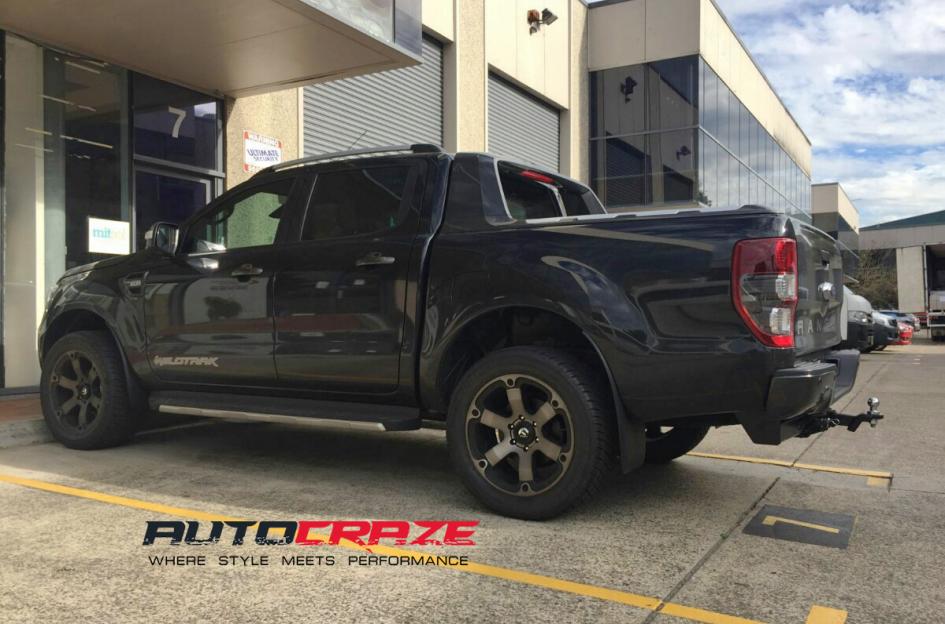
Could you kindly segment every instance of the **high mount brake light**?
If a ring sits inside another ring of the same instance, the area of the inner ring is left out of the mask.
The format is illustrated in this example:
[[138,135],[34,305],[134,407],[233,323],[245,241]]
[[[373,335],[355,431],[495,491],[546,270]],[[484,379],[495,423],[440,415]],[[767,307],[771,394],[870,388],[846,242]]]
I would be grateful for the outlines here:
[[555,185],[555,182],[553,178],[544,174],[535,171],[529,170],[524,170],[519,174],[523,177],[526,178],[547,184]]
[[732,266],[732,289],[734,306],[755,337],[767,346],[779,348],[793,348],[795,344],[794,327],[797,302],[797,252],[795,239],[780,237],[778,238],[750,239],[738,242],[734,248]]

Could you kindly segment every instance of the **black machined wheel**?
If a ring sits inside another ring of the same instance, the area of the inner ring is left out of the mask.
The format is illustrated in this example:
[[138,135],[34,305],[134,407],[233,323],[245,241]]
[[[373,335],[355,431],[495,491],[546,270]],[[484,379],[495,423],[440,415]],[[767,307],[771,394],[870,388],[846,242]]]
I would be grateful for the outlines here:
[[534,520],[552,518],[594,495],[612,466],[616,453],[615,420],[612,395],[593,367],[572,354],[554,349],[524,346],[507,348],[488,354],[468,370],[452,393],[446,427],[451,462],[468,490],[493,511],[512,517]]
[[88,356],[78,351],[73,350],[62,353],[54,364],[48,379],[51,408],[61,426],[80,432],[90,425],[102,408],[102,393],[101,378],[98,370]]
[[70,449],[99,449],[123,443],[133,434],[134,426],[121,353],[108,333],[99,331],[80,331],[66,335],[51,346],[44,359],[40,389],[43,412],[47,425],[55,438]]
[[694,449],[707,435],[709,427],[701,426],[684,427],[680,426],[663,426],[656,424],[648,424],[645,429],[646,439],[646,449],[645,462],[650,463],[665,463],[684,455]]
[[554,486],[568,470],[568,458],[571,451],[573,426],[566,404],[556,392],[541,380],[522,374],[508,374],[491,380],[483,385],[470,404],[466,414],[466,431],[467,448],[471,459],[485,480],[494,487],[504,492],[518,496],[534,496]]

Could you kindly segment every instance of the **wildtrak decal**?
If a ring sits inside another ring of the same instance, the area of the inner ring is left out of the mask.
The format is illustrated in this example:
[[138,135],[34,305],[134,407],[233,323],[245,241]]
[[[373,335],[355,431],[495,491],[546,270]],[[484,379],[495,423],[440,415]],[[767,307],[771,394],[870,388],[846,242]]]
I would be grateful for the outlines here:
[[194,356],[155,356],[153,359],[153,364],[158,367],[167,366],[201,366],[218,367],[218,357]]

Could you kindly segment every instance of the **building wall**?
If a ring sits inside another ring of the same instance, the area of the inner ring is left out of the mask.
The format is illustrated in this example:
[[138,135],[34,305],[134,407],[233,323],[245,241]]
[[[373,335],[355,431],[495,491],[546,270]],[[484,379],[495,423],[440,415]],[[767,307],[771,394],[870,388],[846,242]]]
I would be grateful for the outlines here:
[[784,105],[733,30],[712,0],[700,0],[699,50],[703,57],[761,124],[778,142],[809,177],[811,173],[811,146],[810,142]]
[[891,249],[931,244],[940,244],[945,243],[945,225],[937,225],[933,226],[923,226],[889,229],[861,229],[860,234],[860,249]]
[[226,112],[225,143],[226,187],[230,188],[250,178],[254,173],[243,170],[244,157],[243,132],[248,131],[277,139],[282,142],[283,160],[289,160],[300,157],[300,89],[288,89],[275,92],[226,100],[225,105]]
[[568,25],[570,10],[569,0],[545,0],[539,8],[547,8],[559,17],[555,23],[543,26],[534,34],[530,33],[526,17],[527,11],[538,7],[533,0],[488,0],[485,5],[486,11],[486,40],[487,60],[491,68],[562,109],[568,108],[570,99],[569,86],[570,73],[565,68],[569,68],[570,54],[569,46],[570,32]]
[[700,54],[711,67],[809,177],[811,172],[811,144],[778,97],[765,77],[712,0],[627,0],[590,9],[588,44],[588,66],[592,71],[696,54]]
[[[588,182],[588,127],[587,90],[588,8],[581,0],[548,0],[540,8],[548,8],[559,17],[555,23],[543,26],[536,34],[530,34],[526,16],[528,10],[537,7],[529,0],[423,0],[423,25],[425,32],[443,43],[444,147],[447,151],[488,151],[488,75],[493,72],[559,110],[561,126],[560,164],[562,173]],[[242,128],[234,128],[227,133],[240,143],[227,151],[233,155],[227,166],[240,165]],[[245,176],[236,175],[236,181]]]
[[590,11],[581,0],[570,0],[570,18],[569,107],[562,112],[561,125],[561,172],[589,185],[589,138],[590,134],[589,83],[589,74],[587,70],[589,58],[588,21]]
[[918,312],[925,311],[927,302],[926,295],[925,274],[923,270],[925,249],[921,245],[896,249],[896,261],[898,302],[897,309],[908,312]]
[[451,41],[455,38],[455,13],[454,0],[422,0],[422,17],[423,27],[442,40]]
[[590,71],[639,64],[650,61],[691,55],[699,53],[700,0],[628,0],[594,8],[589,12],[588,25],[589,32],[588,55],[588,64]]
[[812,185],[812,214],[837,213],[842,216],[854,231],[859,232],[860,222],[858,211],[841,185],[836,182],[832,183],[816,184]]

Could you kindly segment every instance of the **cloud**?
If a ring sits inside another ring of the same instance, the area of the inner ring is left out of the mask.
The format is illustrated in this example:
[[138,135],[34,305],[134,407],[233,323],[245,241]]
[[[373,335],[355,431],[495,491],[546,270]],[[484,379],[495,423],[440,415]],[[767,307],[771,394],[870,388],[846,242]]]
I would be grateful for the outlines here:
[[945,0],[867,0],[836,2],[824,0],[717,0],[814,145],[814,181],[839,180],[855,200],[867,223],[942,209],[941,198],[945,188],[943,165],[945,142]]

